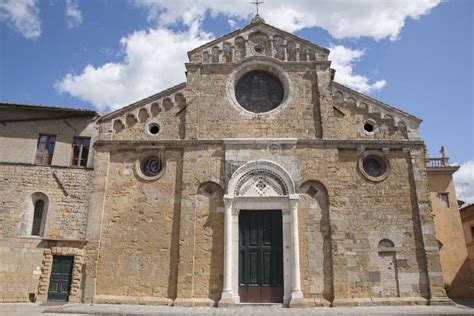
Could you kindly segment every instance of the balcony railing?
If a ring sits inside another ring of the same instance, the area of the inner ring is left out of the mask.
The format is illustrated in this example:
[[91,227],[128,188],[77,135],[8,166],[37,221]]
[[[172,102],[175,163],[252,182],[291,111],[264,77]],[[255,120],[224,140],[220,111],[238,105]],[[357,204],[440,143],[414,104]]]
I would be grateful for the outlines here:
[[449,163],[449,159],[447,151],[444,146],[441,146],[440,150],[441,156],[440,158],[426,158],[426,166],[429,167],[435,168],[452,167]]
[[429,167],[446,167],[450,166],[449,163],[449,159],[447,158],[427,158],[426,161],[426,165]]

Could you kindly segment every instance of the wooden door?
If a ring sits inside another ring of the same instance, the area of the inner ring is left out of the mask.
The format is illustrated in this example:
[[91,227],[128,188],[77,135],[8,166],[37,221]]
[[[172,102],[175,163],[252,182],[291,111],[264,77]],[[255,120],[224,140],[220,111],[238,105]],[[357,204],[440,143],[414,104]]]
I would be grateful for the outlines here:
[[49,288],[48,293],[48,300],[55,301],[68,301],[70,289],[74,256],[53,256],[53,263],[51,272]]
[[240,211],[239,220],[239,291],[240,301],[244,303],[283,303],[283,259],[282,236],[282,218],[281,211],[269,211]]

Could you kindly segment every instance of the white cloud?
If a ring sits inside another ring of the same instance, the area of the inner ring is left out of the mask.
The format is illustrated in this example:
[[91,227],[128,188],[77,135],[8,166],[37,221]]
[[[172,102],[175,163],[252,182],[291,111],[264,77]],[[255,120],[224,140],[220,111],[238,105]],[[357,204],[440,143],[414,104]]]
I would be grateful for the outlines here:
[[453,177],[454,179],[458,199],[462,200],[468,203],[474,203],[474,159],[466,162],[462,163],[460,169],[456,172],[455,172]]
[[[364,36],[372,37],[377,40],[388,38],[392,40],[397,40],[407,18],[418,19],[422,16],[429,13],[431,9],[437,6],[442,0],[370,0],[364,1],[342,0],[294,0],[290,1],[284,0],[273,0],[265,2],[261,9],[261,14],[268,23],[288,31],[293,32],[306,28],[315,27],[320,27],[326,30],[335,38],[356,38]],[[131,0],[135,4],[148,10],[148,19],[157,22],[162,25],[169,25],[178,21],[188,25],[197,20],[203,18],[207,12],[213,16],[219,14],[242,19],[246,19],[253,15],[255,10],[248,0],[230,1],[208,0],[173,1],[167,0]]]
[[232,19],[228,19],[228,21],[227,21],[231,29],[231,30],[235,30],[236,28],[236,21]]
[[386,80],[380,80],[373,83],[369,83],[369,79],[365,76],[359,75],[353,73],[353,66],[366,53],[362,50],[355,50],[339,45],[330,47],[330,53],[329,58],[332,62],[331,66],[336,70],[335,80],[340,83],[358,91],[364,93],[370,93],[370,92],[382,89],[386,84]]
[[120,43],[123,47],[124,61],[117,63],[109,63],[96,67],[88,64],[80,74],[68,74],[54,85],[58,91],[69,94],[82,100],[93,104],[101,111],[117,109],[135,101],[179,83],[185,81],[184,63],[187,59],[187,51],[199,46],[212,39],[211,34],[200,31],[197,21],[186,32],[174,32],[165,28],[150,29],[146,31],[137,31],[121,39]]
[[68,28],[72,28],[77,26],[81,24],[82,22],[82,14],[78,6],[77,0],[66,0],[66,5],[65,14],[68,27]]
[[[168,0],[129,0],[148,11],[148,20],[158,24],[157,28],[136,32],[121,39],[124,57],[122,62],[105,64],[100,66],[87,65],[80,74],[68,74],[54,85],[58,90],[93,104],[100,110],[116,109],[185,80],[184,65],[187,59],[186,52],[210,40],[211,35],[200,30],[200,25],[206,14],[213,16],[220,14],[227,16],[230,27],[235,27],[239,19],[246,19],[254,14],[254,9],[247,0],[232,1],[206,0],[173,1]],[[262,16],[271,24],[291,32],[305,28],[318,26],[328,30],[331,35],[337,38],[368,36],[378,40],[384,38],[397,39],[406,19],[411,18],[415,19],[427,13],[441,1],[439,0],[403,0],[395,1],[385,0],[356,2],[347,0],[330,1],[296,0],[290,2],[281,0],[267,1],[262,8]],[[360,92],[367,93],[383,88],[386,84],[385,80],[370,82],[366,76],[355,74],[353,69],[356,62],[366,53],[362,50],[353,50],[340,45],[332,47],[331,59],[336,70],[336,80]],[[189,28],[183,32],[174,32],[166,27],[180,21]]]
[[31,39],[39,37],[41,34],[41,21],[39,15],[39,9],[37,0],[2,0],[0,3],[0,21],[8,24],[8,26],[19,32],[26,38]]

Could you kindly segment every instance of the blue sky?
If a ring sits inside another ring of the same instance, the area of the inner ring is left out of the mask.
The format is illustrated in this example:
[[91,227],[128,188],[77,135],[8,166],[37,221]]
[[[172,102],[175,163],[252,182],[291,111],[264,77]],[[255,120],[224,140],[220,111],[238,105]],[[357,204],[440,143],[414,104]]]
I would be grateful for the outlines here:
[[[0,3],[0,101],[91,108],[104,112],[120,107],[184,80],[185,51],[247,24],[254,10],[249,1],[196,0],[191,1],[143,0],[115,1],[109,0],[5,0]],[[452,162],[470,164],[463,181],[472,181],[474,169],[474,120],[473,89],[474,1],[464,0],[441,1],[436,0],[352,1],[267,0],[261,7],[261,14],[267,22],[332,50],[337,81],[424,119],[421,131],[432,156],[438,156],[438,148],[444,144],[448,149]]]

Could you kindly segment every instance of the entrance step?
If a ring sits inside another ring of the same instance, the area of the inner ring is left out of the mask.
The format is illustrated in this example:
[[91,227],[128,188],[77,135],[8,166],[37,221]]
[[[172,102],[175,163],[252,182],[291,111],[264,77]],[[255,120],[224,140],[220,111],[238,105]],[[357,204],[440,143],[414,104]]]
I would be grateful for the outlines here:
[[280,303],[240,303],[235,305],[237,306],[235,307],[269,307],[282,308],[286,308],[286,306],[284,304]]

